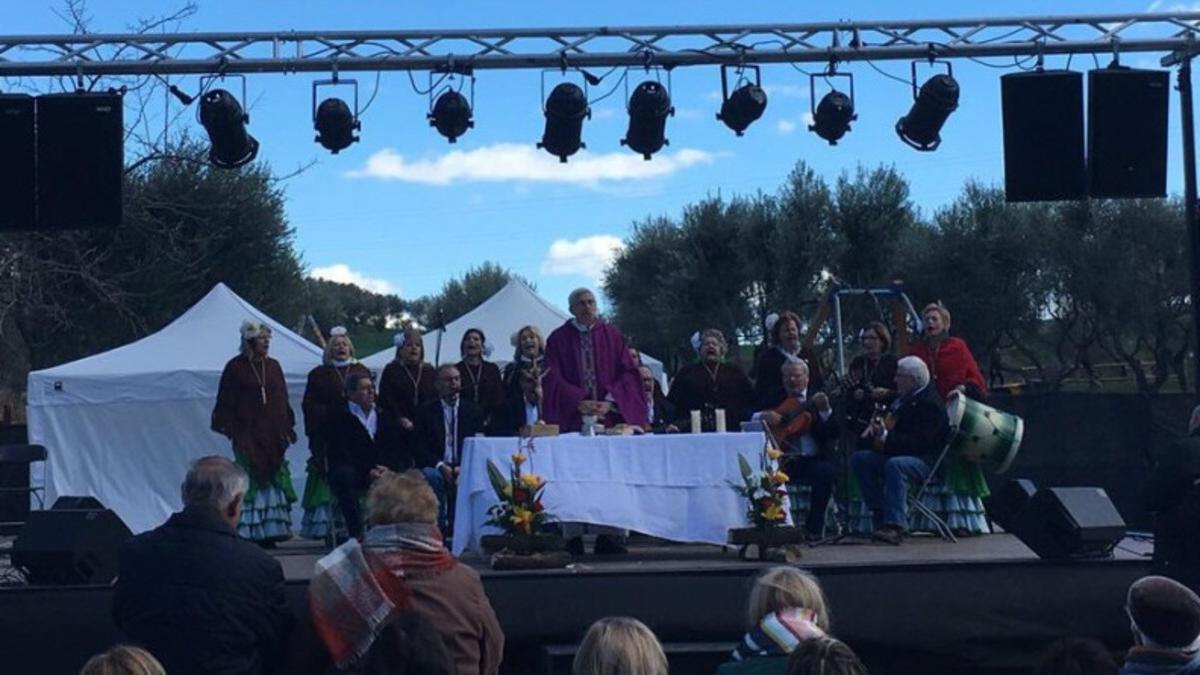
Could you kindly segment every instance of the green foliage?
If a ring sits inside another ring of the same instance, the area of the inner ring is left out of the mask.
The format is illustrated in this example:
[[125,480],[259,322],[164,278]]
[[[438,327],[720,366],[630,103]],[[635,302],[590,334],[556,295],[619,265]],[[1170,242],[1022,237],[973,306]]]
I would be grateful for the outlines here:
[[452,279],[446,283],[438,294],[419,298],[411,303],[411,313],[420,325],[430,328],[449,323],[469,312],[502,288],[511,280],[522,278],[497,264],[489,261],[469,270],[460,278]]

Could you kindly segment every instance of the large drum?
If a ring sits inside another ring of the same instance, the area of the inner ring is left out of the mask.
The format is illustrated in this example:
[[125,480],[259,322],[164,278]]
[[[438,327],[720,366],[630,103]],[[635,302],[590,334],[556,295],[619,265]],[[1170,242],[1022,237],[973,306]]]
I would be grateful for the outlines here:
[[953,391],[947,404],[951,435],[949,450],[969,462],[983,464],[996,473],[1005,473],[1017,455],[1022,440],[1024,423],[1021,417],[992,408],[983,403],[971,399],[959,391]]

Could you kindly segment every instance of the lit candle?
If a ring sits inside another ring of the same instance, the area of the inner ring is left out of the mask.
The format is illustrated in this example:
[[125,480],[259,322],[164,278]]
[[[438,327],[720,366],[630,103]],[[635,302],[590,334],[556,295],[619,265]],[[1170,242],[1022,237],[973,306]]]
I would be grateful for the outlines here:
[[701,433],[702,428],[701,425],[701,412],[698,410],[690,410],[691,433]]
[[715,422],[716,432],[723,433],[727,431],[726,426],[726,422],[725,409],[721,408],[717,408],[715,411]]

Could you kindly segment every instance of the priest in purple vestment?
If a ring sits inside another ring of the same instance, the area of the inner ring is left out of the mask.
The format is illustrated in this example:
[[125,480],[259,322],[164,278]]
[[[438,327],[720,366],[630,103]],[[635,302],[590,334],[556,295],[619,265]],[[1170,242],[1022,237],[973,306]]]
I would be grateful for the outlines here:
[[621,421],[642,429],[648,424],[646,405],[637,368],[633,362],[620,331],[599,318],[595,297],[589,289],[579,288],[569,295],[569,308],[573,318],[552,332],[546,342],[543,416],[548,423],[558,424],[563,431],[580,431],[582,415],[595,415],[609,425]]

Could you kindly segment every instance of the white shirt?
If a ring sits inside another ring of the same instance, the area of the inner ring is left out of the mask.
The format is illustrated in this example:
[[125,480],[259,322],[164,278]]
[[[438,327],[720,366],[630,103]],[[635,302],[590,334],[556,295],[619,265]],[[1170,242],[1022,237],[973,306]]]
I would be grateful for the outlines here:
[[348,410],[356,417],[366,430],[372,439],[375,439],[377,431],[377,414],[375,406],[369,412],[363,410],[363,408],[353,401],[348,401]]
[[525,423],[528,425],[534,425],[539,419],[539,409],[537,404],[531,403],[526,399],[524,400],[525,414]]
[[457,398],[453,404],[447,402],[443,399],[442,401],[445,444],[442,463],[451,464],[455,464],[455,458],[457,447],[458,423],[458,403]]

